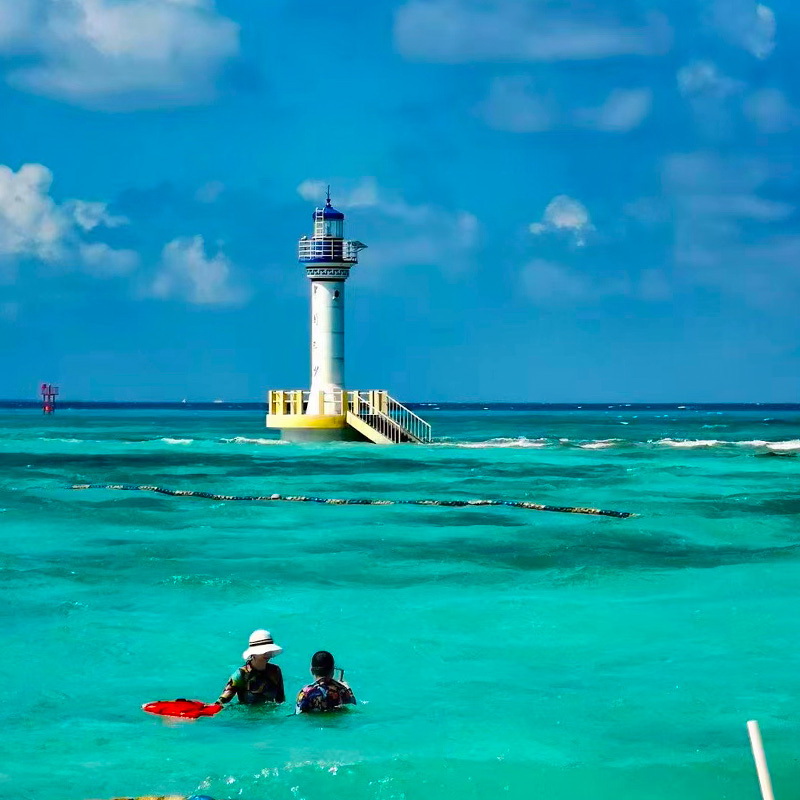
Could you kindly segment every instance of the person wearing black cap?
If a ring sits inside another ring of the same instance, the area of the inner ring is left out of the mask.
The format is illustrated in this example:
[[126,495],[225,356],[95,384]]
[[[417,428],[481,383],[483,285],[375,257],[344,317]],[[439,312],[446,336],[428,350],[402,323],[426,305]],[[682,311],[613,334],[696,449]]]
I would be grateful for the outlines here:
[[306,686],[298,693],[296,705],[296,713],[333,711],[345,705],[357,703],[350,687],[346,683],[333,679],[335,665],[333,655],[326,651],[318,651],[313,656],[311,662],[311,674],[315,678],[314,682]]

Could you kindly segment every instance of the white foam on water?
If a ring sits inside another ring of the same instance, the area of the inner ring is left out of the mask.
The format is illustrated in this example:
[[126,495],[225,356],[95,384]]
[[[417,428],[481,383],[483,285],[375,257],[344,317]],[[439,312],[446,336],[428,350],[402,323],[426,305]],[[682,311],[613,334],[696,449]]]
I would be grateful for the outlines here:
[[739,446],[746,447],[750,447],[762,449],[767,449],[774,452],[791,452],[800,451],[800,439],[795,439],[791,440],[779,441],[755,440],[749,440],[736,442]]
[[583,443],[578,446],[582,449],[603,449],[616,446],[621,440],[617,439],[608,439],[606,440],[599,440]]
[[238,436],[231,438],[225,438],[221,440],[223,443],[234,444],[245,444],[268,445],[272,445],[287,444],[288,442],[278,439],[256,438],[251,438]]
[[678,440],[667,438],[656,441],[656,444],[679,448],[692,448],[713,447],[726,443],[718,439],[699,440]]
[[766,446],[769,450],[781,452],[794,451],[800,450],[800,439],[774,442],[767,442]]
[[733,446],[766,449],[776,452],[793,452],[800,451],[800,439],[782,441],[750,440],[733,441],[712,439],[681,440],[677,439],[665,438],[654,442],[654,444],[684,449],[707,448],[722,446]]
[[479,442],[465,442],[457,444],[457,447],[482,449],[487,448],[541,448],[548,446],[548,440],[543,438],[537,439],[529,439],[525,437],[511,438],[506,438],[502,437]]
[[182,445],[187,445],[193,443],[195,439],[173,438],[167,437],[163,437],[159,440],[167,444]]

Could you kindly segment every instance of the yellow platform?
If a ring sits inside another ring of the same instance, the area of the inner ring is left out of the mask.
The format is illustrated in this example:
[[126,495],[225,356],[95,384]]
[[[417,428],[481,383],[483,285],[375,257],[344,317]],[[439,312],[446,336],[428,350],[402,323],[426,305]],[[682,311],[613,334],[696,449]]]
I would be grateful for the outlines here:
[[431,441],[430,425],[389,396],[388,392],[379,390],[365,392],[338,390],[330,392],[311,392],[303,390],[270,390],[268,399],[267,427],[280,429],[282,439],[299,442],[342,441],[368,441],[380,444],[387,444],[408,442],[422,443]]

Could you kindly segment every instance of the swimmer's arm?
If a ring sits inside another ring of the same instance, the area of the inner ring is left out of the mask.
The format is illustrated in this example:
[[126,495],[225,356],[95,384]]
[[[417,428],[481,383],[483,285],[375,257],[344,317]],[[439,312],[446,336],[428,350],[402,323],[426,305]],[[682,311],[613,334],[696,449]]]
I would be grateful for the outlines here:
[[238,685],[241,680],[241,674],[237,669],[237,672],[232,675],[216,702],[223,705],[228,703],[237,695]]
[[231,701],[236,694],[236,690],[235,687],[231,687],[228,684],[220,695],[216,702],[219,704],[225,705]]

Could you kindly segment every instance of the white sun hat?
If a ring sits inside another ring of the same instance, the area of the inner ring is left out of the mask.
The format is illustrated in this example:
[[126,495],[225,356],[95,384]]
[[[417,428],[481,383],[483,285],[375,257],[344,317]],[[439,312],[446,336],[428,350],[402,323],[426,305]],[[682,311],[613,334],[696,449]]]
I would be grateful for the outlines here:
[[257,629],[250,635],[248,648],[243,652],[242,656],[245,660],[255,655],[261,655],[276,656],[282,652],[282,648],[274,644],[273,638],[268,630],[262,629]]

